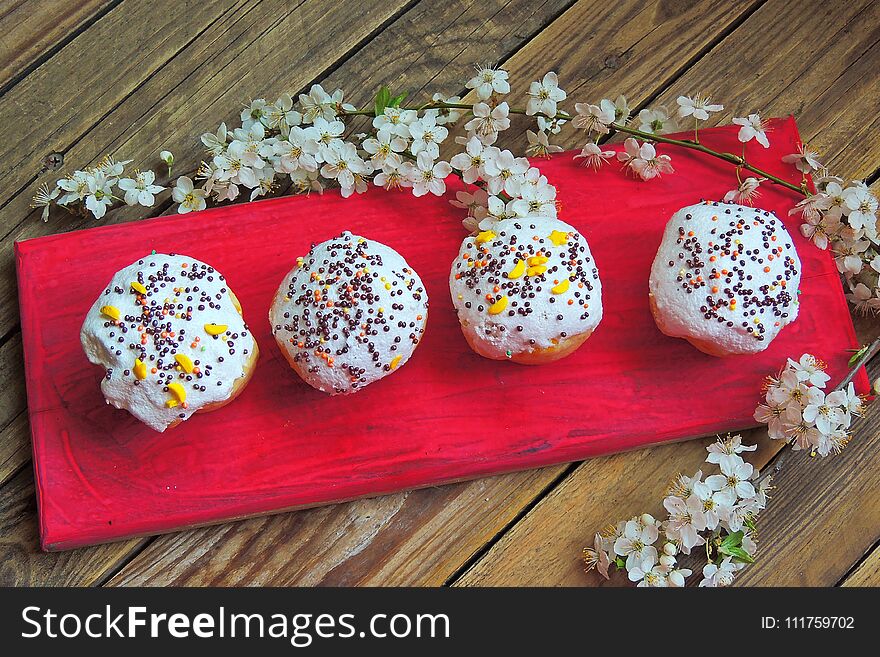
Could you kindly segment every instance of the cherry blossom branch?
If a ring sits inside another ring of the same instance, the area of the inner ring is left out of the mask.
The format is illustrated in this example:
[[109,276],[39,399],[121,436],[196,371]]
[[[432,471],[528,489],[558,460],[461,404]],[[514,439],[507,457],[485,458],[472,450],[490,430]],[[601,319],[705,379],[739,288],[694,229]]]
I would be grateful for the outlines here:
[[[618,123],[611,123],[608,128],[646,140],[673,145],[700,152],[735,165],[739,169],[746,169],[779,185],[806,196],[808,195],[805,177],[799,187],[747,162],[745,158],[728,152],[719,152],[704,145],[696,139],[692,140],[673,139],[662,135],[646,132]],[[428,106],[433,109],[451,109],[472,110],[472,105],[460,103],[447,103],[438,101]],[[553,116],[538,113],[531,116],[537,116],[550,120],[557,120],[570,121],[576,117],[564,111],[559,111]],[[510,108],[509,113],[514,114],[527,115],[526,110],[518,108]]]

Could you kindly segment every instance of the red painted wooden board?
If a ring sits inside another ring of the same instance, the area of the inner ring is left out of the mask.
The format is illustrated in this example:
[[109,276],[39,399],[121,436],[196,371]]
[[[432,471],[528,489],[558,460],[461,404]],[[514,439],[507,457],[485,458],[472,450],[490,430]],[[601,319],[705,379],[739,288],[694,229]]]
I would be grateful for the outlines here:
[[[663,336],[654,326],[647,303],[647,277],[665,222],[675,210],[702,198],[718,198],[736,183],[732,168],[686,152],[661,148],[671,154],[678,173],[647,183],[624,176],[615,162],[598,173],[583,169],[567,152],[539,165],[558,188],[562,217],[588,236],[603,282],[605,317],[593,336],[575,355],[551,365],[531,367],[482,359],[471,352],[460,332],[447,287],[448,271],[463,236],[461,212],[442,199],[378,190],[345,201],[336,193],[273,200],[29,240],[16,245],[28,397],[43,548],[54,550],[422,486],[562,462],[750,426],[763,378],[806,350],[827,361],[835,380],[846,372],[847,350],[857,342],[832,256],[806,243],[787,214],[797,197],[779,188],[766,190],[760,204],[787,220],[804,266],[800,317],[761,355],[721,359],[702,354],[685,342]],[[240,300],[262,353],[253,380],[235,403],[159,434],[104,403],[98,386],[103,372],[88,363],[78,343],[82,317],[114,272],[152,250],[188,254],[220,268]],[[267,310],[274,291],[298,254],[346,228],[395,247],[418,270],[428,289],[431,308],[426,338],[406,367],[351,397],[329,397],[301,383],[278,352],[269,330]],[[799,141],[792,119],[775,123],[770,150],[750,146],[751,158],[795,182],[795,171],[780,161]],[[737,152],[736,128],[705,130],[704,142]]]

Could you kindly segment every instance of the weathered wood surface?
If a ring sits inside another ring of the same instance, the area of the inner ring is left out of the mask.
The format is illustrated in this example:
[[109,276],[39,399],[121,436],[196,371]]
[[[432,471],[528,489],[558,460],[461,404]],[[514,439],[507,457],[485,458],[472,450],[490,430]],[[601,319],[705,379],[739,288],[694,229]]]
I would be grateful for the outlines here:
[[[591,461],[577,467],[561,466],[129,542],[50,555],[38,553],[11,241],[83,226],[87,222],[60,216],[45,226],[27,206],[33,187],[58,175],[40,171],[47,152],[64,152],[66,170],[95,162],[108,152],[157,168],[157,151],[168,146],[176,153],[176,174],[194,170],[201,156],[198,134],[223,120],[232,121],[248,98],[300,90],[316,79],[345,89],[351,102],[362,103],[385,81],[418,95],[424,91],[458,92],[473,63],[505,61],[515,91],[553,67],[571,96],[590,101],[623,91],[633,106],[673,104],[678,93],[711,92],[728,107],[717,121],[760,108],[766,116],[795,112],[807,140],[829,156],[834,169],[847,176],[871,176],[880,166],[880,144],[872,138],[878,118],[876,3],[828,3],[806,13],[782,1],[605,3],[572,0],[472,2],[358,2],[358,21],[349,21],[352,4],[319,1],[163,3],[162,12],[146,12],[144,3],[126,0],[83,13],[27,57],[40,65],[12,83],[0,98],[0,119],[37,115],[20,136],[0,147],[0,227],[5,237],[0,246],[0,372],[0,582],[41,584],[273,584],[596,584],[580,569],[579,550],[604,523],[645,508],[677,472],[696,469],[704,454],[705,439]],[[878,539],[876,480],[853,465],[870,462],[877,419],[872,414],[861,424],[853,445],[835,461],[788,463],[779,478],[792,477],[792,497],[777,495],[780,516],[766,512],[762,542],[765,556],[784,543],[787,553],[804,549],[797,535],[803,525],[816,524],[808,539],[835,553],[832,562],[807,568],[778,559],[757,567],[742,583],[834,583],[844,577]],[[113,52],[113,79],[91,85],[79,62],[101,59],[105,50]],[[849,575],[848,583],[876,582],[876,552]],[[829,542],[837,522],[859,529],[844,550]],[[779,446],[764,439],[755,460],[765,464]],[[125,210],[104,222],[129,221],[144,215]],[[516,122],[513,131],[522,147],[526,122]],[[827,490],[808,505],[812,482]],[[52,44],[75,32],[77,37],[53,52]],[[579,145],[569,131],[565,147]],[[68,93],[72,79],[79,93]]]
[[70,3],[63,3],[56,0],[7,0],[0,9],[0,91],[7,89],[37,66],[116,4],[119,0],[80,0]]

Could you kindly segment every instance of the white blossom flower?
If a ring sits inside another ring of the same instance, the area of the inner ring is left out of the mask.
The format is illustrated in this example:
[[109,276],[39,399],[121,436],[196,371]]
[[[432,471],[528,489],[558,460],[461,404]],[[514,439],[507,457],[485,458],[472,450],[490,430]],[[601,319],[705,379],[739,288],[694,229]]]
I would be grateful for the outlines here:
[[880,287],[873,291],[864,284],[860,282],[853,286],[850,282],[850,293],[846,294],[847,300],[854,305],[855,311],[865,315],[880,313]]
[[473,110],[474,117],[465,124],[465,129],[481,136],[486,136],[495,135],[500,131],[510,128],[509,109],[508,105],[505,101],[494,108],[490,108],[486,103],[481,102],[474,105]]
[[[454,124],[460,119],[463,113],[463,109],[444,107],[440,107],[436,119],[437,125]],[[461,98],[458,96],[445,97],[442,93],[434,93],[432,97],[433,102],[453,105],[461,103]]]
[[754,471],[754,467],[737,455],[731,455],[719,464],[721,474],[708,476],[705,483],[714,490],[722,493],[727,492],[729,497],[733,497],[730,507],[734,504],[736,498],[746,499],[755,496],[755,490],[753,484],[749,481]]
[[95,173],[102,173],[108,179],[117,178],[122,174],[124,167],[133,160],[115,161],[111,156],[107,155],[95,168]]
[[221,155],[226,150],[228,139],[228,133],[226,124],[222,121],[216,133],[207,132],[201,135],[201,140],[211,154],[215,156]]
[[754,199],[760,196],[759,186],[768,179],[764,178],[746,177],[740,184],[738,188],[727,192],[722,199],[726,202],[732,202],[740,204],[747,203],[751,205]]
[[805,174],[809,174],[815,171],[821,170],[824,166],[819,159],[818,153],[808,148],[805,144],[798,145],[797,153],[787,155],[782,158],[783,162],[794,165],[798,170]]
[[740,142],[746,143],[754,139],[765,148],[769,148],[769,141],[766,132],[768,128],[766,124],[757,113],[743,117],[733,118],[732,122],[737,125],[741,126],[737,137]]
[[493,94],[508,94],[510,91],[510,86],[508,82],[508,72],[502,69],[494,69],[490,67],[477,67],[477,74],[466,83],[466,87],[470,89],[474,89],[477,95],[480,100],[488,100]]
[[638,115],[638,130],[648,133],[655,134],[661,134],[677,131],[677,125],[673,117],[669,116],[666,109],[661,107],[652,110],[646,109],[641,110]]
[[47,183],[43,183],[34,195],[30,204],[30,208],[43,208],[41,218],[44,222],[48,220],[51,202],[59,196],[61,190],[57,185],[50,190]]
[[298,99],[303,110],[302,119],[310,124],[320,117],[327,121],[333,121],[337,115],[337,109],[342,103],[343,94],[341,90],[337,90],[331,95],[326,92],[320,84],[313,84],[308,94],[300,94]]
[[803,419],[807,422],[815,423],[818,430],[823,434],[830,434],[838,428],[845,420],[844,412],[839,406],[846,394],[841,391],[827,395],[821,390],[813,387],[808,403],[804,408],[802,414]]
[[842,193],[847,211],[848,224],[856,230],[864,230],[867,235],[873,239],[877,236],[876,224],[877,218],[878,200],[864,183],[855,182],[852,186],[845,188]]
[[413,186],[411,180],[414,167],[409,161],[393,162],[387,159],[380,172],[375,176],[373,181],[376,186],[384,187],[387,190]]
[[451,166],[461,172],[462,180],[468,184],[474,184],[483,174],[483,169],[486,159],[486,151],[488,150],[477,137],[471,137],[466,144],[465,152],[454,155],[450,161]]
[[298,126],[292,126],[289,131],[287,139],[280,141],[277,150],[278,160],[276,168],[279,172],[290,174],[299,168],[308,171],[316,171],[318,167],[317,156],[319,149],[319,145],[317,141],[309,137],[305,129]]
[[614,111],[608,107],[604,109],[596,105],[581,103],[576,103],[575,106],[576,115],[572,122],[575,127],[579,129],[584,129],[588,134],[595,135],[602,135],[610,133],[609,125],[614,122]]
[[726,557],[719,566],[713,563],[707,564],[702,570],[703,580],[699,583],[699,587],[725,587],[732,584],[738,567],[732,562],[732,557]]
[[584,158],[583,164],[597,170],[609,159],[615,156],[615,151],[611,150],[603,150],[595,143],[591,142],[587,142],[582,149],[580,153],[574,156],[574,159]]
[[827,225],[824,216],[818,213],[814,215],[807,216],[804,222],[799,228],[802,235],[813,242],[815,246],[823,250],[827,250],[829,243],[829,235],[834,234],[835,230]]
[[832,250],[835,255],[835,262],[840,273],[849,276],[857,275],[861,272],[863,265],[863,259],[862,255],[870,245],[869,240],[853,240],[842,237],[832,243]]
[[270,192],[278,186],[275,180],[275,172],[274,168],[270,166],[266,166],[259,170],[255,171],[257,184],[253,188],[248,201],[254,201],[257,197],[262,196]]
[[558,87],[558,75],[552,71],[545,74],[542,80],[532,82],[527,93],[529,97],[526,108],[526,115],[542,114],[546,117],[553,118],[557,112],[557,103],[566,99],[566,92]]
[[445,161],[436,162],[424,151],[417,156],[416,167],[412,170],[410,179],[412,183],[414,197],[419,197],[431,193],[437,196],[442,196],[446,191],[445,178],[453,172],[451,166]]
[[692,570],[685,568],[677,568],[669,571],[667,577],[669,587],[681,588],[685,586],[686,582],[686,578],[692,575]]
[[681,96],[677,97],[677,103],[679,107],[678,112],[679,116],[683,118],[688,116],[692,116],[696,119],[703,120],[708,120],[710,112],[718,112],[723,110],[723,105],[717,104],[712,104],[710,98],[698,95],[693,97]]
[[409,126],[418,119],[418,113],[414,110],[405,110],[393,107],[386,107],[381,115],[374,118],[373,123],[373,127],[378,131],[384,129],[399,137],[406,139],[410,138]]
[[369,138],[363,141],[362,146],[366,152],[370,154],[373,165],[381,168],[386,162],[390,162],[395,167],[399,165],[402,159],[399,154],[406,150],[407,146],[406,140],[396,135],[388,129],[383,128],[378,131],[375,137]]
[[757,445],[743,445],[741,435],[737,434],[724,439],[719,439],[714,443],[707,447],[708,456],[705,461],[715,464],[720,464],[726,461],[735,462],[731,457],[744,452],[751,452],[757,450]]
[[630,581],[637,583],[637,587],[668,587],[667,577],[668,569],[662,565],[655,562],[657,561],[649,557],[642,559],[631,567],[627,567],[627,574]]
[[803,381],[813,386],[824,387],[831,378],[824,370],[824,364],[820,361],[810,354],[803,354],[797,362],[792,359],[787,359],[787,367],[793,371],[798,381]]
[[355,174],[363,174],[368,173],[367,165],[358,155],[356,146],[349,142],[338,141],[330,144],[323,150],[325,163],[321,168],[321,175],[329,179],[335,179],[343,190],[349,191],[355,187]]
[[288,174],[292,184],[297,193],[309,193],[313,191],[323,194],[323,188],[317,171],[310,171],[303,169],[299,169]]
[[645,143],[639,145],[636,139],[628,138],[624,143],[625,152],[618,153],[618,159],[625,163],[626,167],[630,169],[643,180],[647,181],[659,176],[664,173],[674,173],[671,163],[671,158],[667,155],[657,155],[653,144]]
[[819,192],[815,194],[810,194],[800,201],[789,211],[789,215],[800,214],[804,217],[821,217],[826,210],[831,206],[831,198],[824,192]]
[[701,502],[706,524],[706,529],[713,530],[718,526],[719,522],[727,518],[731,508],[736,502],[736,494],[720,480],[707,477],[706,481],[694,483],[694,495],[698,497]]
[[609,555],[605,548],[605,541],[601,534],[596,533],[594,537],[594,544],[592,548],[584,548],[583,555],[587,572],[595,568],[606,580],[609,579],[609,569],[611,562]]
[[767,404],[760,404],[757,408],[754,414],[754,419],[759,422],[768,425],[768,434],[771,439],[782,440],[786,439],[785,430],[785,414],[786,408],[784,405],[768,401]]
[[258,98],[251,101],[250,105],[244,108],[241,112],[240,116],[242,123],[242,128],[248,130],[256,123],[261,123],[267,126],[269,125],[268,104],[266,100],[262,98]]
[[153,184],[155,180],[155,173],[151,170],[145,171],[136,173],[136,178],[123,178],[118,181],[119,188],[125,191],[124,200],[128,206],[139,204],[146,207],[152,207],[155,202],[155,195],[166,188]]
[[537,116],[537,125],[540,131],[546,132],[552,134],[559,134],[562,128],[567,122],[566,120],[557,118],[552,119],[548,119],[542,116]]
[[519,196],[523,180],[523,176],[530,167],[528,160],[524,158],[517,158],[508,150],[503,150],[494,157],[487,159],[483,168],[485,173],[487,186],[490,194],[500,194],[502,191],[511,197]]
[[546,183],[535,185],[526,184],[521,186],[519,197],[512,200],[512,206],[515,213],[520,217],[537,216],[555,218],[557,214],[556,201],[556,190],[553,186]]
[[302,115],[299,111],[293,110],[293,100],[290,94],[284,92],[274,104],[270,105],[265,108],[266,113],[262,121],[268,127],[276,129],[280,132],[282,136],[287,136],[291,127],[300,125],[303,119]]
[[205,197],[207,193],[202,189],[198,189],[194,188],[193,182],[188,176],[182,176],[177,179],[175,186],[172,190],[172,199],[179,204],[178,209],[178,213],[187,213],[191,211],[200,211],[205,209],[206,205]]
[[706,529],[706,520],[702,502],[697,496],[692,494],[685,499],[674,495],[667,496],[663,501],[664,507],[670,515],[665,525],[665,529],[667,537],[676,541],[684,554],[690,554],[691,549],[705,543],[704,538],[698,533]]
[[98,219],[102,218],[113,201],[113,185],[117,183],[117,178],[108,178],[103,171],[97,170],[89,177],[88,184],[88,192],[85,198],[85,207]]
[[616,100],[604,99],[600,100],[600,108],[606,113],[613,114],[615,123],[624,124],[628,121],[630,114],[630,109],[626,97],[620,94]]
[[443,142],[448,135],[448,131],[445,127],[437,125],[435,116],[431,114],[427,114],[409,125],[410,134],[413,140],[410,149],[413,155],[419,155],[422,151],[427,152],[432,159],[439,158],[439,144]]
[[622,557],[626,557],[626,570],[632,570],[637,564],[641,564],[646,559],[655,564],[658,556],[656,548],[653,544],[657,541],[659,534],[658,529],[655,524],[644,525],[635,520],[626,521],[623,534],[615,540],[613,547],[614,553]]
[[59,205],[66,205],[70,203],[83,200],[88,193],[91,175],[83,171],[76,171],[69,177],[58,180],[56,184],[62,190],[67,192],[60,197],[58,201]]
[[536,133],[531,130],[527,130],[527,138],[529,145],[526,150],[527,154],[534,157],[548,157],[554,153],[558,153],[563,151],[562,147],[555,145],[549,143],[548,135],[542,131]]

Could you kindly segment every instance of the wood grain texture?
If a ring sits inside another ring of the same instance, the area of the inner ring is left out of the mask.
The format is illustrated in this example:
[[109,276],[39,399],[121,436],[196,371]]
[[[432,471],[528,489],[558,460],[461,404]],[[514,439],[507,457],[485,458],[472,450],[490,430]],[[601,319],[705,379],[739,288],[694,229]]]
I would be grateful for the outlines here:
[[4,90],[31,67],[35,67],[63,43],[72,39],[75,34],[93,21],[103,12],[112,6],[118,0],[82,0],[70,3],[62,3],[55,0],[7,0],[0,9],[0,90]]
[[[133,166],[157,169],[160,182],[165,180],[157,153],[168,146],[176,153],[175,176],[194,172],[205,153],[198,135],[239,113],[248,100],[262,95],[274,99],[283,91],[300,90],[358,46],[412,0],[326,3],[322,0],[266,0],[259,2],[242,0],[224,12],[209,2],[193,5],[210,14],[203,16],[186,11],[186,19],[170,15],[171,26],[141,16],[125,16],[125,27],[115,25],[116,33],[93,36],[90,30],[83,35],[95,40],[83,42],[77,56],[100,62],[106,61],[115,39],[133,43],[153,38],[158,42],[132,56],[133,65],[155,71],[127,90],[122,98],[67,98],[65,108],[73,125],[64,136],[72,143],[52,148],[64,151],[65,162],[75,169],[94,164],[109,153],[120,159],[137,158]],[[0,229],[7,235],[0,244],[0,335],[7,333],[16,323],[11,245],[14,241],[95,224],[93,220],[68,217],[63,211],[46,224],[27,206],[34,188],[43,181],[54,185],[58,172],[43,172],[0,210]],[[16,108],[14,96],[26,83],[37,86],[28,93],[50,104],[56,89],[30,76],[0,101],[0,121]],[[3,189],[13,189],[22,171],[37,172],[42,156],[23,146],[21,157],[31,159],[5,171],[0,165],[0,203]],[[160,36],[166,41],[182,31],[174,53],[158,47],[164,41],[140,32],[139,23],[169,30]],[[120,223],[145,216],[139,209],[121,208],[100,223]],[[69,74],[72,63],[58,60],[64,49],[45,66],[61,76]],[[76,110],[80,102],[102,109],[98,116]],[[16,144],[37,143],[47,138],[27,134]],[[114,14],[127,7],[127,2],[108,14],[96,27],[103,27]],[[168,2],[179,11],[185,11],[185,4]],[[152,13],[151,4],[132,3]],[[170,190],[160,195],[160,204],[169,199]],[[356,5],[358,21],[348,20]],[[193,121],[193,108],[198,108],[198,121]]]
[[[876,4],[839,5],[833,24],[845,24],[845,30],[822,30],[822,26],[833,22],[825,10],[808,16],[787,3],[771,2],[757,10],[749,19],[661,95],[654,104],[674,105],[676,96],[700,90],[729,89],[742,98],[734,102],[722,98],[727,106],[722,115],[728,119],[753,107],[775,106],[775,111],[802,109],[810,113],[810,98],[828,91],[828,80],[848,79],[850,66],[863,66],[865,49],[873,49],[872,59],[877,60],[876,40],[872,40],[872,21],[866,21],[865,12],[878,11]],[[654,462],[636,454],[614,457],[608,462],[586,462],[497,543],[458,583],[464,585],[543,584],[596,585],[600,578],[583,575],[578,557],[580,548],[589,543],[595,531],[652,503],[658,512],[662,484],[679,472],[696,471],[705,454],[696,444],[663,448]],[[867,76],[871,83],[837,91],[836,114],[822,112],[814,119],[850,122],[856,139],[872,151],[874,162],[880,162],[880,149],[869,126],[859,122],[863,105],[877,102],[879,80],[874,76]],[[816,55],[844,47],[846,52],[824,60],[824,76],[814,76],[815,58],[794,57],[788,46],[778,49],[762,47],[762,34],[788,34],[785,43],[797,44],[809,40]],[[837,152],[832,162],[836,171],[858,170],[864,157],[864,147]],[[822,152],[837,145],[827,140],[821,122],[805,125],[812,146]],[[765,437],[761,449],[769,458],[781,445],[770,443]],[[736,87],[725,86],[723,80],[737,79]],[[850,38],[839,44],[841,31]],[[817,42],[814,37],[821,31],[826,35]],[[764,544],[763,549],[770,553],[775,547]],[[845,452],[840,459],[857,458]],[[856,441],[865,438],[861,429]],[[619,482],[627,482],[622,493]],[[768,25],[771,32],[761,32]]]
[[840,585],[846,587],[876,587],[880,586],[880,550],[876,545],[874,548],[857,567],[857,568],[844,579]]
[[0,489],[0,516],[3,520],[0,535],[0,586],[90,586],[99,583],[120,564],[123,559],[140,545],[141,541],[131,541],[124,543],[51,554],[40,552],[32,473],[25,469],[15,476]]
[[[676,16],[669,3],[650,3],[649,12],[640,18],[640,29],[627,32],[632,42],[614,38],[639,12],[620,4],[610,14],[593,3],[578,2],[504,65],[519,70],[523,81],[543,73],[542,67],[566,64],[580,75],[590,69],[604,77],[609,94],[616,83],[628,88],[630,74],[648,81],[652,66],[665,66],[673,50],[668,38],[676,29],[691,58],[720,34],[741,12],[750,11],[757,3],[741,3],[729,14],[706,3],[696,3],[683,15]],[[429,504],[422,509],[411,500],[435,495],[433,491],[413,491],[406,505],[391,520],[387,531],[395,535],[417,522],[424,529],[389,548],[378,539],[338,570],[348,573],[345,581],[375,584],[435,584],[449,577],[466,562],[461,556],[468,556],[485,543],[486,512],[473,513],[471,490],[482,486],[482,481],[460,485],[463,492],[448,501],[444,515]],[[112,583],[246,583],[237,570],[224,578],[222,563],[233,554],[228,546],[250,545],[261,531],[274,531],[295,543],[305,540],[298,531],[288,531],[294,517],[318,512],[311,511],[241,523],[232,536],[223,528],[210,528],[194,532],[193,558],[185,558],[181,536],[161,537],[128,565]],[[598,26],[619,50],[637,50],[639,66],[614,67],[606,70],[595,48],[577,48],[556,57],[556,45],[569,33],[583,33],[583,25]],[[270,581],[260,575],[260,581],[284,585],[319,581],[320,563],[291,575],[286,571]],[[454,534],[463,549],[453,554],[442,570],[437,568],[437,559],[425,555],[445,553],[449,537],[440,530]],[[536,496],[560,471],[555,468],[542,471],[546,475],[532,484]],[[499,482],[499,490],[523,485],[515,474],[492,479]],[[324,536],[321,532],[310,539],[307,554],[322,553]],[[451,84],[462,78],[452,63],[442,74]],[[248,550],[252,558],[273,558],[271,546],[258,553]],[[503,509],[505,518],[513,519],[524,504]],[[375,55],[383,58],[383,32],[374,45],[382,47]],[[362,66],[374,57],[358,57],[354,64]],[[443,88],[442,80],[434,79],[428,88]],[[472,55],[471,62],[495,59]],[[398,86],[408,89],[408,76]],[[205,569],[211,576],[199,577],[200,569]],[[674,16],[673,25],[659,25]],[[398,503],[390,497],[387,503],[393,508]],[[377,75],[368,63],[364,71]],[[465,39],[452,33],[454,42]],[[488,29],[495,31],[494,22],[488,22]],[[421,544],[417,537],[430,536]],[[440,43],[443,52],[451,49]],[[646,85],[647,94],[655,90]]]
[[26,396],[22,382],[24,373],[21,349],[21,335],[16,333],[0,347],[0,381],[8,382],[0,396],[0,486],[30,458],[30,445],[29,436],[20,432],[22,417],[26,408]]

